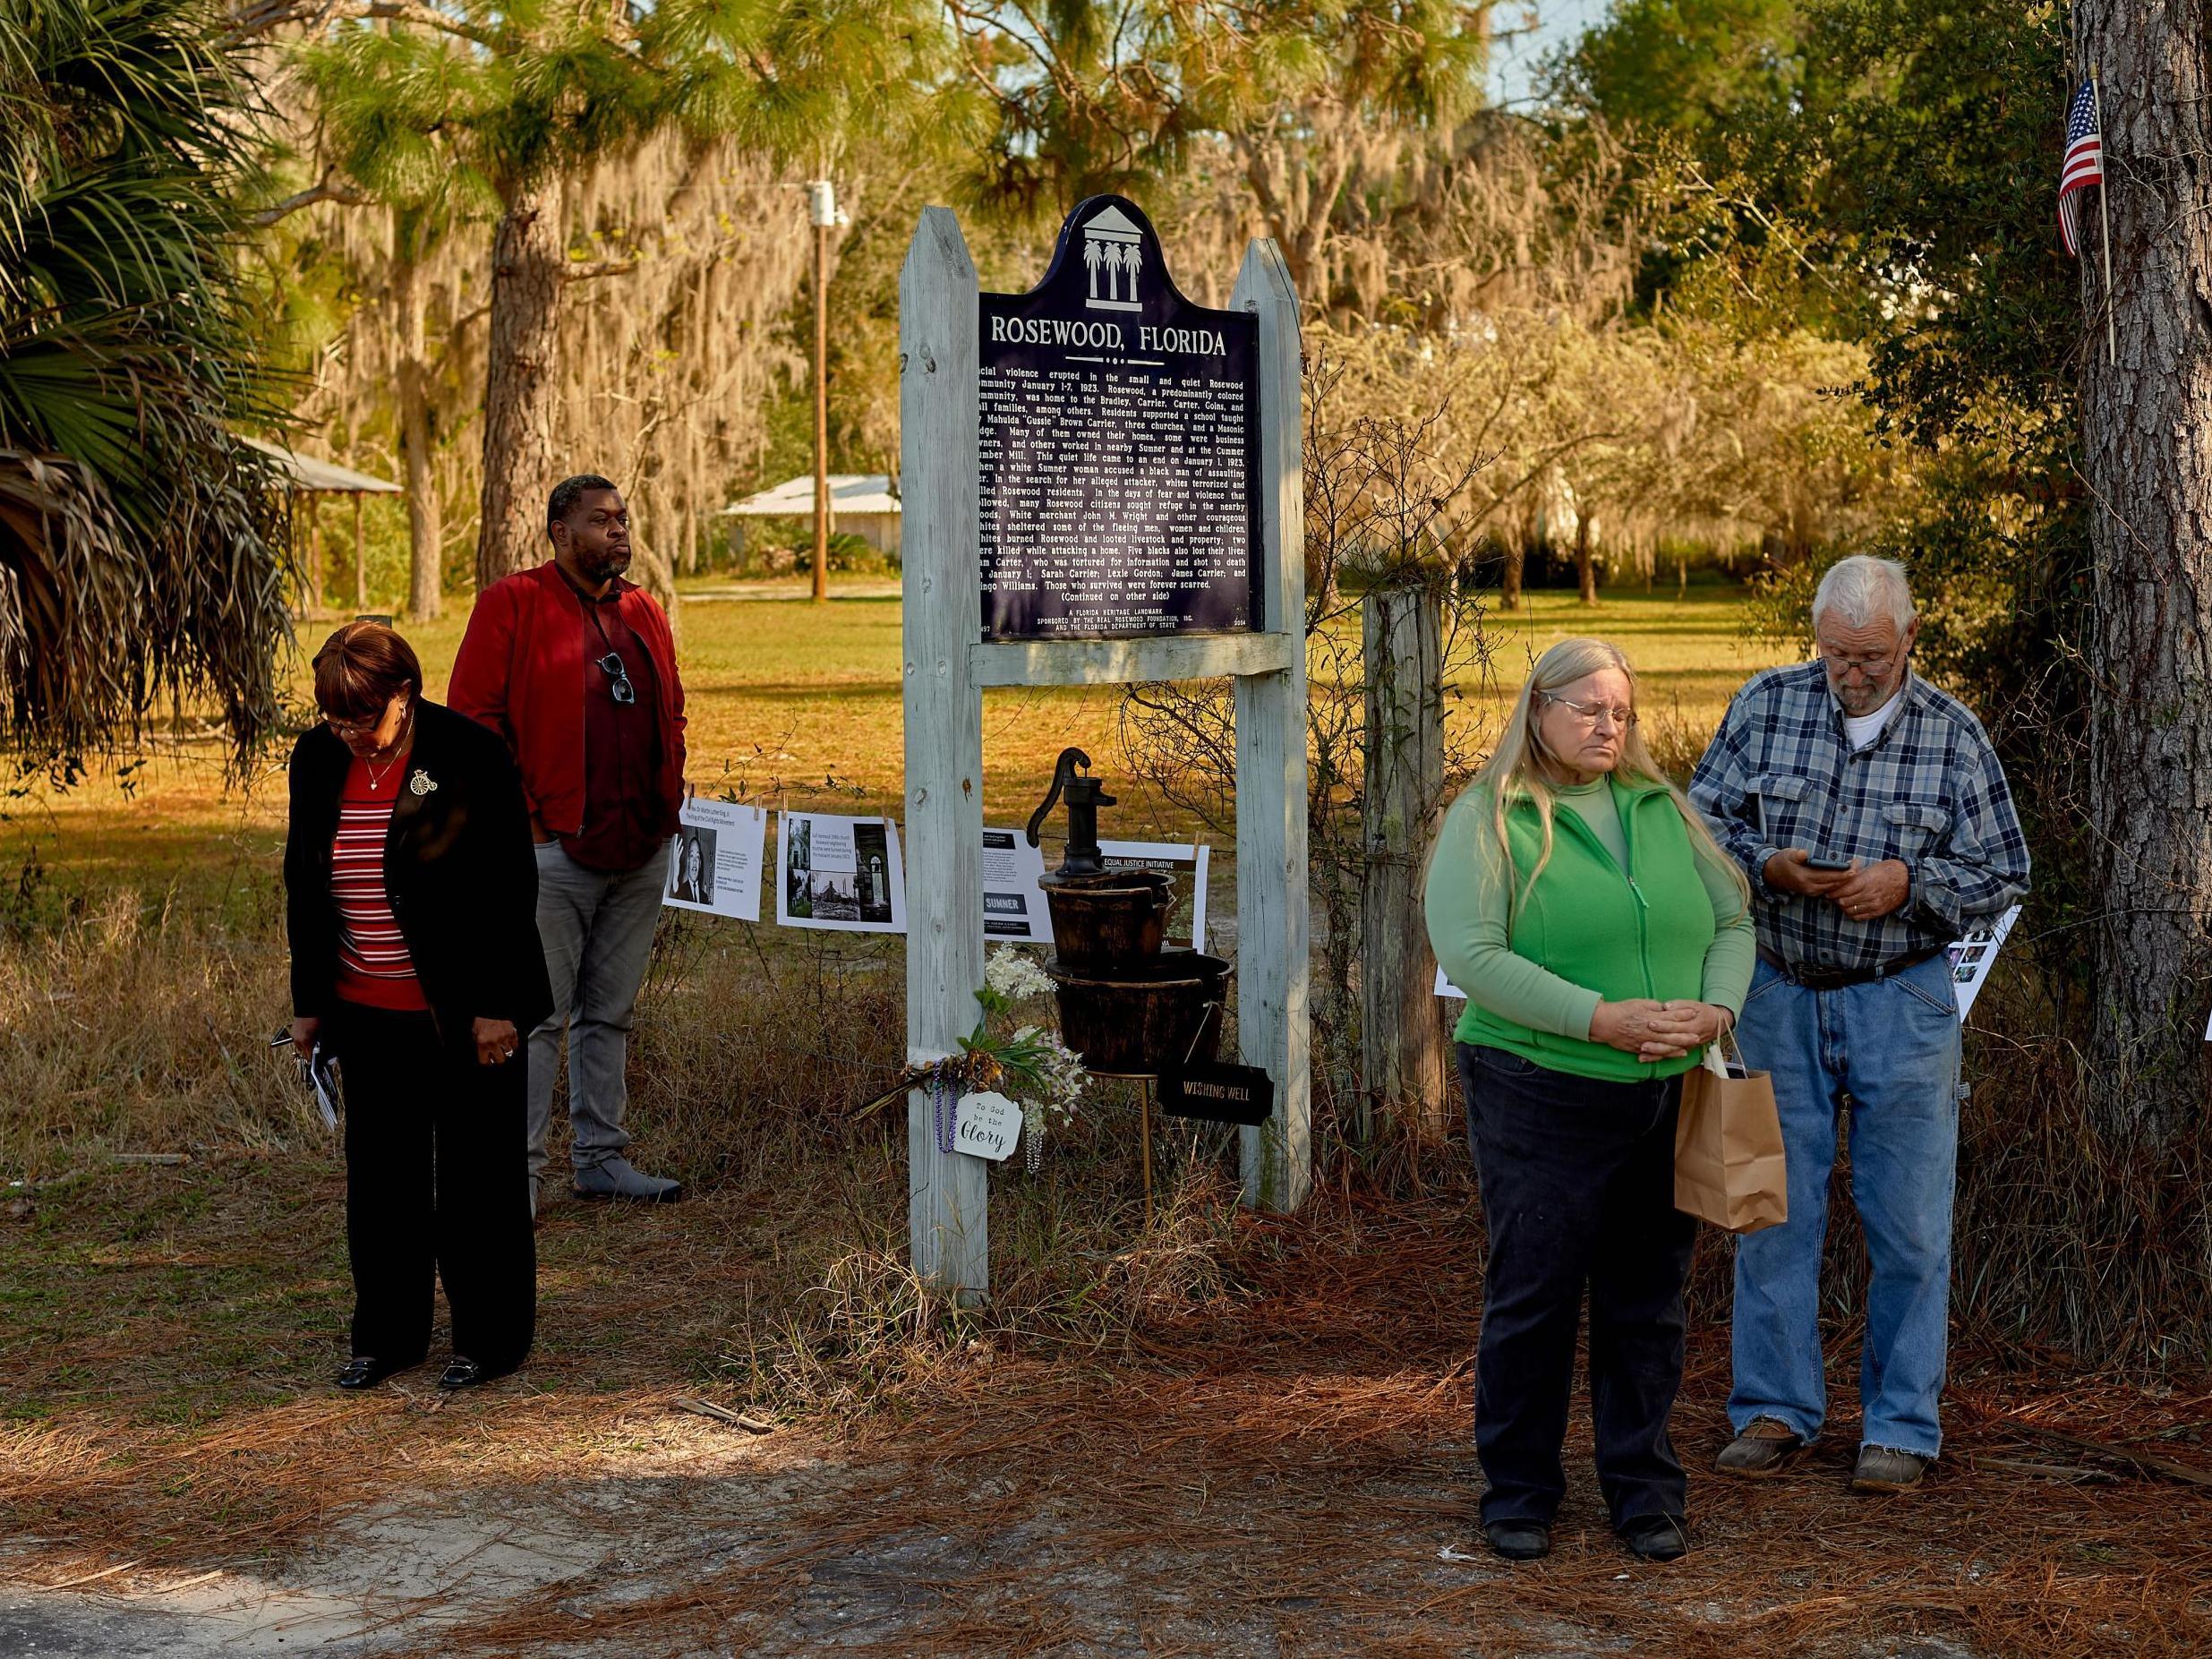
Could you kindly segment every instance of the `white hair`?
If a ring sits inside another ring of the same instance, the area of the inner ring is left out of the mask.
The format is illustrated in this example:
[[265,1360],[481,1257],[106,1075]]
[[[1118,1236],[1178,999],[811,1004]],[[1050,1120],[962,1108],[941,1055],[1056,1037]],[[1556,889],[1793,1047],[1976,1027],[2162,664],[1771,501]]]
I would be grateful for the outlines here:
[[1813,600],[1812,619],[1816,629],[1823,614],[1832,611],[1840,621],[1851,628],[1866,628],[1883,616],[1892,622],[1900,637],[1915,619],[1915,607],[1903,565],[1897,560],[1856,554],[1837,561],[1823,576]]

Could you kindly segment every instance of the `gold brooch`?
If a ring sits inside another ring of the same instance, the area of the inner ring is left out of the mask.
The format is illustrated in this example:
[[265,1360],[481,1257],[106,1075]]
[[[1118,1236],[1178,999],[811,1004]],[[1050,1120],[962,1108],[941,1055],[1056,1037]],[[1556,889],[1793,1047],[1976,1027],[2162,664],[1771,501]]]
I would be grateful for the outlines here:
[[418,797],[425,797],[440,786],[423,770],[416,769],[411,777],[409,786],[411,792]]

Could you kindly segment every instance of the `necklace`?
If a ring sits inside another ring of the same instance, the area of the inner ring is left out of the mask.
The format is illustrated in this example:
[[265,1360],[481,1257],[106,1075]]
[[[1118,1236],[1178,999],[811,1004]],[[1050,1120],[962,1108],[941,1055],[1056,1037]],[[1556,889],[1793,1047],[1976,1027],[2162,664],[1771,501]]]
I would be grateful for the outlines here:
[[364,757],[363,763],[372,793],[380,791],[382,781],[389,777],[392,771],[405,757],[408,749],[411,734],[413,706],[410,702],[405,724],[391,756],[380,774],[373,762]]

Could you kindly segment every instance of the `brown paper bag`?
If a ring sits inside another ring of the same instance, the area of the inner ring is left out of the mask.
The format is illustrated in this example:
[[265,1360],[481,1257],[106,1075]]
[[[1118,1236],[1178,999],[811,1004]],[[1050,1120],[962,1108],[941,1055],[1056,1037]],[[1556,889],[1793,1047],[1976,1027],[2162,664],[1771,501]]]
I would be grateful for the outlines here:
[[1685,1075],[1675,1153],[1675,1207],[1732,1233],[1750,1233],[1787,1220],[1787,1188],[1784,1147],[1770,1074],[1761,1071],[1731,1077],[1721,1051],[1735,1046],[1726,1036],[1706,1048],[1704,1063]]

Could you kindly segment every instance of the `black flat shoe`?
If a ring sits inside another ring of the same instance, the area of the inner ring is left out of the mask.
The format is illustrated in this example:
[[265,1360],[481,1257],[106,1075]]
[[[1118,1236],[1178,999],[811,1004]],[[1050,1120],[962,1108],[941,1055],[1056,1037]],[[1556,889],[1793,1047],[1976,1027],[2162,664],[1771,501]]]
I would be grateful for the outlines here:
[[1533,1522],[1502,1520],[1484,1525],[1484,1535],[1491,1550],[1503,1559],[1515,1561],[1534,1561],[1548,1555],[1550,1548],[1550,1535],[1548,1526]]
[[1626,1548],[1641,1559],[1662,1562],[1678,1560],[1687,1552],[1688,1544],[1682,1518],[1667,1515],[1645,1515],[1632,1518],[1618,1530]]
[[436,1385],[442,1390],[454,1390],[477,1386],[491,1380],[491,1374],[477,1361],[457,1356],[446,1366]]
[[420,1362],[389,1362],[371,1356],[355,1356],[348,1361],[336,1378],[336,1386],[341,1390],[355,1391],[371,1388],[386,1378],[405,1370]]

